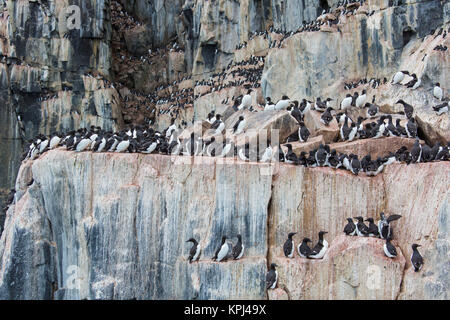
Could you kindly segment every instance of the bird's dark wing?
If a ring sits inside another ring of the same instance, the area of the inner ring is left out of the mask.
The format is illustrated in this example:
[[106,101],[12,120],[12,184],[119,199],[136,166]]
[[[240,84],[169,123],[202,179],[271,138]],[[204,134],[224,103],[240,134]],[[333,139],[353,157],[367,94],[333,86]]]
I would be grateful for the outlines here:
[[291,254],[292,250],[292,241],[288,239],[287,239],[285,243],[284,242],[283,250],[286,257],[290,254]]
[[390,215],[387,219],[388,224],[389,223],[393,221],[397,220],[403,216],[395,214],[394,215]]
[[275,282],[276,276],[275,272],[272,270],[271,270],[267,273],[266,278],[266,289],[269,289],[273,284]]
[[344,233],[348,234],[352,233],[355,229],[355,226],[350,224],[349,222],[344,228]]

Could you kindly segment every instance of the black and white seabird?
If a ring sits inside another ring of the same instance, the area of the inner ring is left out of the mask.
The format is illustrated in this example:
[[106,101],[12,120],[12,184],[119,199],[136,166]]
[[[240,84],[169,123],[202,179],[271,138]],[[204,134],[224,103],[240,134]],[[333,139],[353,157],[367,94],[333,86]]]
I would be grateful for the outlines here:
[[266,100],[267,101],[265,106],[264,111],[271,111],[275,110],[275,104],[272,102],[270,97],[267,97]]
[[302,122],[303,118],[303,116],[298,106],[298,101],[294,101],[294,105],[290,112],[290,115],[296,119],[298,123]]
[[415,119],[411,117],[408,121],[406,126],[405,129],[408,137],[411,138],[417,138],[417,131],[418,127],[416,123],[415,124]]
[[404,108],[404,112],[407,118],[407,119],[411,119],[413,115],[414,111],[414,110],[413,106],[412,106],[404,101],[404,100],[401,99],[397,101],[396,104],[402,104]]
[[310,135],[310,133],[304,122],[302,121],[303,122],[299,122],[299,126],[300,126],[298,131],[299,141],[302,142],[307,142],[308,139]]
[[321,231],[319,233],[319,240],[315,247],[313,248],[311,253],[309,256],[309,258],[316,259],[322,259],[325,254],[325,253],[328,248],[328,242],[323,238],[324,234],[328,233],[329,232]]
[[368,229],[367,228],[368,236],[373,237],[379,237],[379,235],[378,226],[374,223],[374,219],[372,218],[367,218],[366,221],[369,222]]
[[354,218],[358,221],[356,225],[356,232],[358,236],[362,236],[365,237],[369,235],[369,231],[368,227],[364,224],[363,219],[364,221],[363,217],[359,216]]
[[234,260],[238,260],[239,259],[243,256],[244,252],[244,246],[242,243],[242,236],[239,234],[237,235],[238,241],[234,246],[232,250],[232,256]]
[[276,269],[277,265],[274,263],[272,263],[268,272],[267,271],[266,280],[266,289],[275,289],[277,285],[278,277],[278,273]]
[[345,109],[350,107],[352,102],[352,97],[350,93],[346,94],[346,96],[342,101],[340,106],[341,110],[345,110]]
[[246,124],[246,120],[245,120],[244,116],[241,115],[238,120],[233,127],[233,133],[237,135],[238,134],[242,133],[245,128]]
[[211,125],[211,129],[215,130],[214,134],[217,135],[222,133],[225,127],[225,125],[223,121],[221,119],[221,115],[217,113],[215,122]]
[[409,72],[407,71],[398,71],[394,76],[392,81],[390,82],[393,84],[398,84],[404,80],[405,75],[409,75]]
[[278,101],[275,106],[275,110],[280,110],[285,109],[289,106],[290,102],[289,96],[283,95],[281,99],[281,100]]
[[355,103],[356,105],[356,107],[361,108],[363,107],[366,101],[367,95],[366,96],[366,91],[365,88],[362,92],[362,94],[357,97],[359,98],[357,98]]
[[190,250],[188,259],[190,264],[191,263],[194,261],[198,261],[200,254],[201,249],[198,243],[194,238],[191,238],[185,242],[192,242],[193,244],[193,245]]
[[450,104],[450,100],[435,106],[433,106],[433,110],[438,113],[437,114],[439,117],[439,115],[447,113],[449,110]]
[[49,144],[49,149],[51,150],[59,146],[60,143],[62,139],[62,136],[58,133],[54,133],[51,138]]
[[420,144],[418,139],[416,139],[412,148],[410,152],[411,154],[411,161],[412,163],[416,163],[420,162],[422,153],[422,148]]
[[303,258],[308,258],[310,255],[312,251],[312,249],[308,246],[308,242],[312,242],[309,238],[305,237],[304,239],[303,237],[302,243],[297,246],[299,256]]
[[247,94],[243,96],[240,106],[237,108],[240,110],[244,108],[248,108],[247,109],[251,106],[252,102],[251,92],[253,91],[252,89],[248,89]]
[[386,256],[390,258],[394,258],[397,256],[397,252],[394,245],[390,242],[390,239],[386,239],[386,241],[384,245],[383,244],[383,249]]
[[403,216],[395,214],[388,216],[390,217],[386,218],[384,212],[380,212],[380,216],[381,218],[378,223],[378,230],[379,234],[382,239],[390,239],[392,238],[392,234],[390,224],[393,221],[397,220]]
[[354,223],[352,218],[347,218],[348,223],[346,225],[343,230],[346,235],[352,236],[356,235],[356,225]]
[[221,244],[219,248],[217,249],[213,258],[216,262],[219,262],[225,259],[228,255],[230,249],[228,244],[226,241],[227,237],[226,236],[222,236]]
[[320,120],[324,125],[329,126],[330,123],[333,119],[333,115],[332,117],[331,112],[332,108],[330,107],[326,109],[321,116],[321,120]]
[[167,128],[165,136],[167,137],[165,138],[170,138],[172,134],[176,129],[177,127],[175,123],[176,118],[172,118],[171,121],[171,123],[169,127]]
[[417,272],[421,270],[423,266],[423,258],[417,249],[417,248],[421,246],[417,244],[413,244],[412,247],[413,252],[411,256],[411,262],[415,272]]
[[285,145],[288,149],[288,150],[285,155],[284,161],[286,162],[284,163],[292,163],[297,164],[298,159],[296,154],[294,153],[292,149],[292,145],[291,144],[287,144]]
[[436,83],[433,89],[433,93],[434,97],[438,99],[438,100],[442,100],[443,96],[443,91],[441,87],[440,88],[440,83]]
[[320,144],[315,154],[316,163],[318,167],[322,167],[327,165],[328,155],[328,153],[323,144]]
[[294,249],[294,242],[292,238],[296,233],[297,232],[292,232],[288,234],[288,238],[285,242],[283,246],[283,250],[286,257],[291,258],[293,257]]

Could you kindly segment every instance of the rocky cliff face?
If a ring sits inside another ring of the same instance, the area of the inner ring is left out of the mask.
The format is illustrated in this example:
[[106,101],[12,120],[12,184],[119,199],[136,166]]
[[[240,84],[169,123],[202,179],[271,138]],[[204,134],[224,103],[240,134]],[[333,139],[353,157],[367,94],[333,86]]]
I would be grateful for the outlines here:
[[[0,95],[1,113],[0,122],[2,143],[0,149],[0,161],[7,164],[0,169],[0,188],[3,194],[14,185],[24,142],[40,133],[48,134],[58,130],[65,131],[84,126],[96,125],[117,130],[122,124],[122,116],[119,110],[117,92],[107,85],[111,67],[111,50],[110,46],[111,30],[108,11],[109,1],[12,1],[0,0],[0,11],[2,15],[0,19]],[[79,6],[81,22],[80,28],[71,29],[67,22],[73,11],[66,11],[70,5]]]
[[[268,299],[405,299],[409,298],[448,299],[448,232],[449,226],[448,211],[450,166],[448,162],[412,165],[391,165],[378,177],[355,177],[350,173],[323,168],[307,169],[281,163],[273,176],[268,174],[263,164],[237,162],[230,159],[223,163],[216,159],[206,158],[200,165],[188,157],[75,153],[57,150],[22,165],[17,182],[16,204],[9,209],[5,230],[0,243],[1,268],[0,275],[0,296],[5,299],[175,299],[266,299],[265,276],[267,264],[273,261],[279,265],[280,281],[279,289],[269,293]],[[394,226],[394,242],[400,255],[393,260],[384,256],[381,239],[349,237],[341,235],[346,217],[360,215],[377,218],[380,211],[403,215]],[[318,230],[326,230],[330,249],[323,260],[285,259],[281,248],[289,231],[297,231],[296,244],[306,235],[316,241]],[[218,263],[210,261],[223,233],[232,237],[241,233],[246,250],[242,260]],[[420,273],[413,273],[409,259],[412,242],[421,242],[425,265]],[[187,256],[190,246],[185,241],[191,237],[199,238],[202,251],[199,263],[188,264]]]
[[[285,112],[270,114],[232,113],[232,100],[247,91],[241,84],[212,92],[210,84],[195,86],[196,80],[211,80],[210,75],[255,56],[263,57],[261,78],[245,83],[256,87],[252,94],[254,106],[263,105],[265,96],[277,101],[283,94],[298,100],[332,97],[335,110],[345,95],[363,89],[344,90],[344,84],[366,78],[387,78],[387,83],[374,88],[365,85],[369,99],[374,95],[381,112],[396,114],[404,110],[396,101],[402,99],[414,106],[420,138],[430,144],[450,141],[449,114],[438,116],[431,108],[438,103],[431,92],[432,84],[439,81],[446,95],[450,87],[448,51],[433,50],[438,45],[449,46],[450,36],[437,36],[437,30],[450,26],[450,2],[437,0],[369,0],[353,14],[342,15],[337,26],[322,25],[319,31],[298,33],[285,38],[279,31],[252,37],[253,32],[268,30],[296,31],[303,21],[309,22],[340,1],[294,0],[186,0],[154,1],[76,0],[22,1],[0,0],[0,159],[0,199],[14,186],[18,192],[6,215],[5,231],[0,240],[0,299],[130,299],[201,299],[258,298],[281,299],[448,299],[448,231],[449,165],[445,163],[388,166],[383,174],[371,179],[325,168],[307,169],[282,164],[272,177],[260,164],[234,163],[219,164],[208,158],[201,166],[190,159],[159,156],[97,154],[54,151],[33,162],[19,163],[24,142],[37,134],[97,125],[115,131],[129,124],[149,124],[163,131],[175,116],[178,124],[203,120],[212,109],[224,116],[228,130],[240,114],[245,114],[252,128],[276,126],[283,130],[283,139],[297,130],[297,123]],[[337,143],[338,125],[322,126],[319,112],[308,112],[305,121],[313,136],[307,144],[293,143],[295,152],[308,151],[326,142],[338,151],[381,155],[413,143],[408,139],[394,138]],[[358,215],[375,218],[382,211],[404,216],[394,226],[396,246],[402,251],[394,261],[383,256],[381,240],[341,236],[345,218]],[[297,230],[296,243],[304,236],[315,238],[320,228],[329,231],[330,250],[324,260],[285,259],[280,249],[288,232]],[[243,261],[216,264],[210,261],[223,232],[231,236],[242,233],[247,249]],[[416,73],[423,83],[416,91],[388,82],[398,69]],[[264,280],[267,265],[273,261],[280,265],[280,288],[266,295]],[[421,273],[413,273],[409,260],[412,242],[420,242],[426,265]],[[186,258],[189,247],[184,241],[193,236],[200,238],[203,252],[199,263],[188,265]],[[68,29],[68,5],[80,7],[81,28]],[[181,106],[169,98],[182,89],[193,91]],[[216,88],[238,79],[229,68],[226,80],[212,77]]]

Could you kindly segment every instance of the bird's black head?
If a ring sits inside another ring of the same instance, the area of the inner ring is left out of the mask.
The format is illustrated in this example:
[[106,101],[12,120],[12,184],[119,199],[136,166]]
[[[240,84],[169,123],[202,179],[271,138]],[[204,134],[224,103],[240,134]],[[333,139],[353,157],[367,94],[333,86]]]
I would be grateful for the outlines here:
[[319,237],[324,236],[322,235],[329,233],[325,231],[320,231],[319,233]]
[[374,223],[374,219],[372,218],[368,218],[364,221],[367,221],[371,223]]
[[303,242],[308,243],[308,242],[312,242],[312,240],[306,237],[304,239],[303,237]]
[[412,244],[412,249],[414,250],[421,246],[422,245],[416,244]]
[[282,98],[282,100],[289,100],[289,97],[285,95],[283,95]]
[[405,102],[401,99],[397,101],[396,104],[404,104]]
[[222,236],[222,240],[221,240],[223,244],[226,240],[228,238],[226,236]]
[[291,239],[296,233],[297,232],[292,232],[288,234],[288,238]]
[[196,243],[198,242],[193,238],[191,238],[186,241],[187,242],[191,242],[195,244]]
[[363,217],[359,216],[358,217],[354,217],[354,219],[358,220],[358,222],[363,222],[364,218],[363,220]]
[[247,94],[252,94],[250,93],[254,90],[251,89],[248,89]]
[[278,267],[278,265],[274,263],[271,264],[271,269],[274,270],[275,270],[276,267]]
[[240,121],[244,120],[244,116],[241,115],[239,118],[239,120],[242,120]]
[[440,83],[438,82],[434,85],[440,87]]
[[353,219],[351,218],[347,218],[347,221],[351,223],[352,221],[353,223]]

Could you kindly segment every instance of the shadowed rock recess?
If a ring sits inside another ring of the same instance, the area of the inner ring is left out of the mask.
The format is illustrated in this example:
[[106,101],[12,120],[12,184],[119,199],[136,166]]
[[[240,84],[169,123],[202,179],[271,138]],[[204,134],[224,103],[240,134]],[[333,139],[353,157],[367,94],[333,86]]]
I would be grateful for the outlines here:
[[[374,161],[404,147],[411,151],[416,140],[405,135],[376,138],[358,136],[354,141],[343,141],[336,115],[345,96],[366,90],[368,104],[374,100],[380,113],[364,122],[381,121],[388,114],[404,128],[408,124],[400,99],[413,106],[420,144],[447,146],[450,136],[449,111],[439,114],[432,108],[449,100],[450,80],[450,1],[435,0],[378,0],[354,1],[322,0],[60,0],[0,0],[0,204],[14,187],[15,193],[9,205],[0,207],[0,299],[296,299],[450,299],[450,161],[388,164],[376,177],[328,167],[309,167],[277,162],[271,170],[265,163],[207,157],[168,156],[158,149],[153,154],[104,152],[73,152],[62,146],[43,152],[34,160],[20,158],[36,134],[65,133],[83,127],[97,126],[110,133],[136,128],[150,128],[165,133],[173,118],[182,143],[186,142],[193,131],[207,133],[212,124],[205,121],[212,111],[221,115],[228,135],[241,115],[247,120],[245,130],[234,141],[238,149],[257,140],[258,134],[279,130],[279,142],[285,153],[291,143],[293,153],[309,152],[325,144],[339,153],[355,154],[360,160],[369,153]],[[343,235],[347,217],[380,218],[380,212],[403,216],[393,223],[393,241],[399,255],[391,259],[383,253],[383,239]],[[312,109],[303,113],[304,125],[285,110],[263,111],[268,96],[275,103],[286,95],[293,101],[310,100]],[[246,250],[242,258],[218,263],[211,260],[224,234],[235,244],[240,233]],[[323,259],[303,259],[297,253],[297,245],[307,236],[315,244],[322,229],[330,246]],[[314,109],[316,98],[329,99],[333,119],[327,127],[321,121],[322,113]],[[407,88],[410,75],[397,85],[390,81],[399,70],[406,70],[422,81],[418,89]],[[415,272],[410,260],[412,243],[418,243],[425,262],[421,272]],[[68,5],[80,8],[81,28],[70,29],[66,23]],[[271,263],[277,263],[278,285],[274,290],[266,290],[266,273]],[[286,258],[282,248],[289,232],[296,232],[294,258]],[[199,241],[201,252],[199,262],[188,262],[191,236]],[[234,110],[251,87],[252,109]],[[367,117],[367,108],[350,107],[346,111],[350,118]],[[311,132],[308,142],[299,142],[298,129],[303,125]],[[443,99],[437,99],[433,92],[436,82],[443,89]]]

